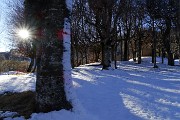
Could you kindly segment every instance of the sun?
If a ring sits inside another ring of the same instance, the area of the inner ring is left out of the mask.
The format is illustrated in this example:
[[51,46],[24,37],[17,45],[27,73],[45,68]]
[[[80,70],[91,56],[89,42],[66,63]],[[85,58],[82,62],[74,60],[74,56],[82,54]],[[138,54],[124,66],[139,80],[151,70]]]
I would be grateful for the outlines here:
[[20,29],[18,32],[18,36],[22,38],[22,39],[26,39],[30,38],[30,32],[26,29]]

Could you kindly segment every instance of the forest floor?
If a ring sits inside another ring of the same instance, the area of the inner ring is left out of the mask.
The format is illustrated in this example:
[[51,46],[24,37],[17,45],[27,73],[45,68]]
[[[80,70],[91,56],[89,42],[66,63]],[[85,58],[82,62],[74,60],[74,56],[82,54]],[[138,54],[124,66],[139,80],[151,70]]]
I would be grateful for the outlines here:
[[[160,68],[153,68],[153,64],[150,62],[150,58],[143,58],[142,64],[137,64],[131,61],[123,62],[118,62],[118,69],[104,70],[101,69],[101,66],[83,65],[72,70],[72,76],[74,93],[76,97],[72,101],[74,107],[72,111],[61,110],[59,111],[54,111],[47,113],[32,113],[30,120],[179,120],[180,118],[180,66],[167,66],[166,64],[156,63]],[[24,75],[0,75],[0,95],[8,92],[12,92],[35,91],[35,75],[30,74]],[[0,117],[5,116],[7,120],[24,120],[24,117],[17,117],[13,118],[7,116],[16,113],[8,111],[6,112],[0,111]],[[161,61],[158,58],[157,61]]]

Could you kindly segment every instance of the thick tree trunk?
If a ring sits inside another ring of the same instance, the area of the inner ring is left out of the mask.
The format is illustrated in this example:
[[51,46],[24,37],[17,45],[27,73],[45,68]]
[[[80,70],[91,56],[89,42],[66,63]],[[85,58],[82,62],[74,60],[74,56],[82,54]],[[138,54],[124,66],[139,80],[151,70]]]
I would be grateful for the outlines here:
[[[70,109],[72,108],[71,104],[67,101],[66,97],[64,81],[64,72],[63,68],[64,68],[62,60],[63,60],[63,54],[64,50],[63,41],[63,36],[64,18],[67,17],[67,12],[65,0],[40,0],[38,1],[26,0],[26,5],[36,11],[32,12],[32,13],[29,11],[30,14],[35,13],[35,14],[39,13],[43,14],[43,21],[42,18],[38,21],[41,23],[41,28],[43,28],[43,41],[41,41],[42,45],[42,52],[41,56],[38,57],[37,73],[36,88],[36,111],[39,112],[47,112],[55,110],[66,109]],[[37,16],[35,15],[30,16],[36,18]]]
[[63,68],[62,62],[63,48],[62,42],[60,42],[54,39],[49,39],[50,42],[45,43],[44,46],[44,52],[42,53],[40,65],[37,69],[37,73],[36,92],[36,107],[37,112],[48,112],[53,110],[66,109],[70,109],[71,107],[67,100],[66,102],[66,97],[64,89],[64,85]]

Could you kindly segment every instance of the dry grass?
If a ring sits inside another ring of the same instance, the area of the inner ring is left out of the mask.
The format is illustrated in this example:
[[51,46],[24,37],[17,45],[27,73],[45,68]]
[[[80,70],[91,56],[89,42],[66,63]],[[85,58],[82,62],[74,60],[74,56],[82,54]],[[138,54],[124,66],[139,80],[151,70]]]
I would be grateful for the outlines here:
[[29,118],[32,113],[35,112],[35,93],[31,91],[26,91],[28,92],[16,93],[8,93],[1,95],[0,96],[0,111],[6,111],[17,112],[20,116],[24,116],[25,118]]

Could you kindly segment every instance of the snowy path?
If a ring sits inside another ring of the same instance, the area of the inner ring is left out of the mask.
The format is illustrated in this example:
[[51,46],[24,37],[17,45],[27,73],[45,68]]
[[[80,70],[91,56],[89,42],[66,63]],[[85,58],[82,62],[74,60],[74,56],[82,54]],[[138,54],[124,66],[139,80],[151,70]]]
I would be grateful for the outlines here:
[[101,120],[139,120],[143,119],[148,120],[179,120],[180,118],[180,67],[168,67],[168,69],[164,68],[163,67],[155,70],[150,66],[146,68],[146,67],[142,65],[138,65],[133,63],[130,65],[129,61],[127,65],[126,63],[118,65],[118,70],[108,71],[101,71],[100,68],[90,66],[86,67],[82,67],[76,68],[73,73],[74,82],[78,96],[85,109],[95,115]]

